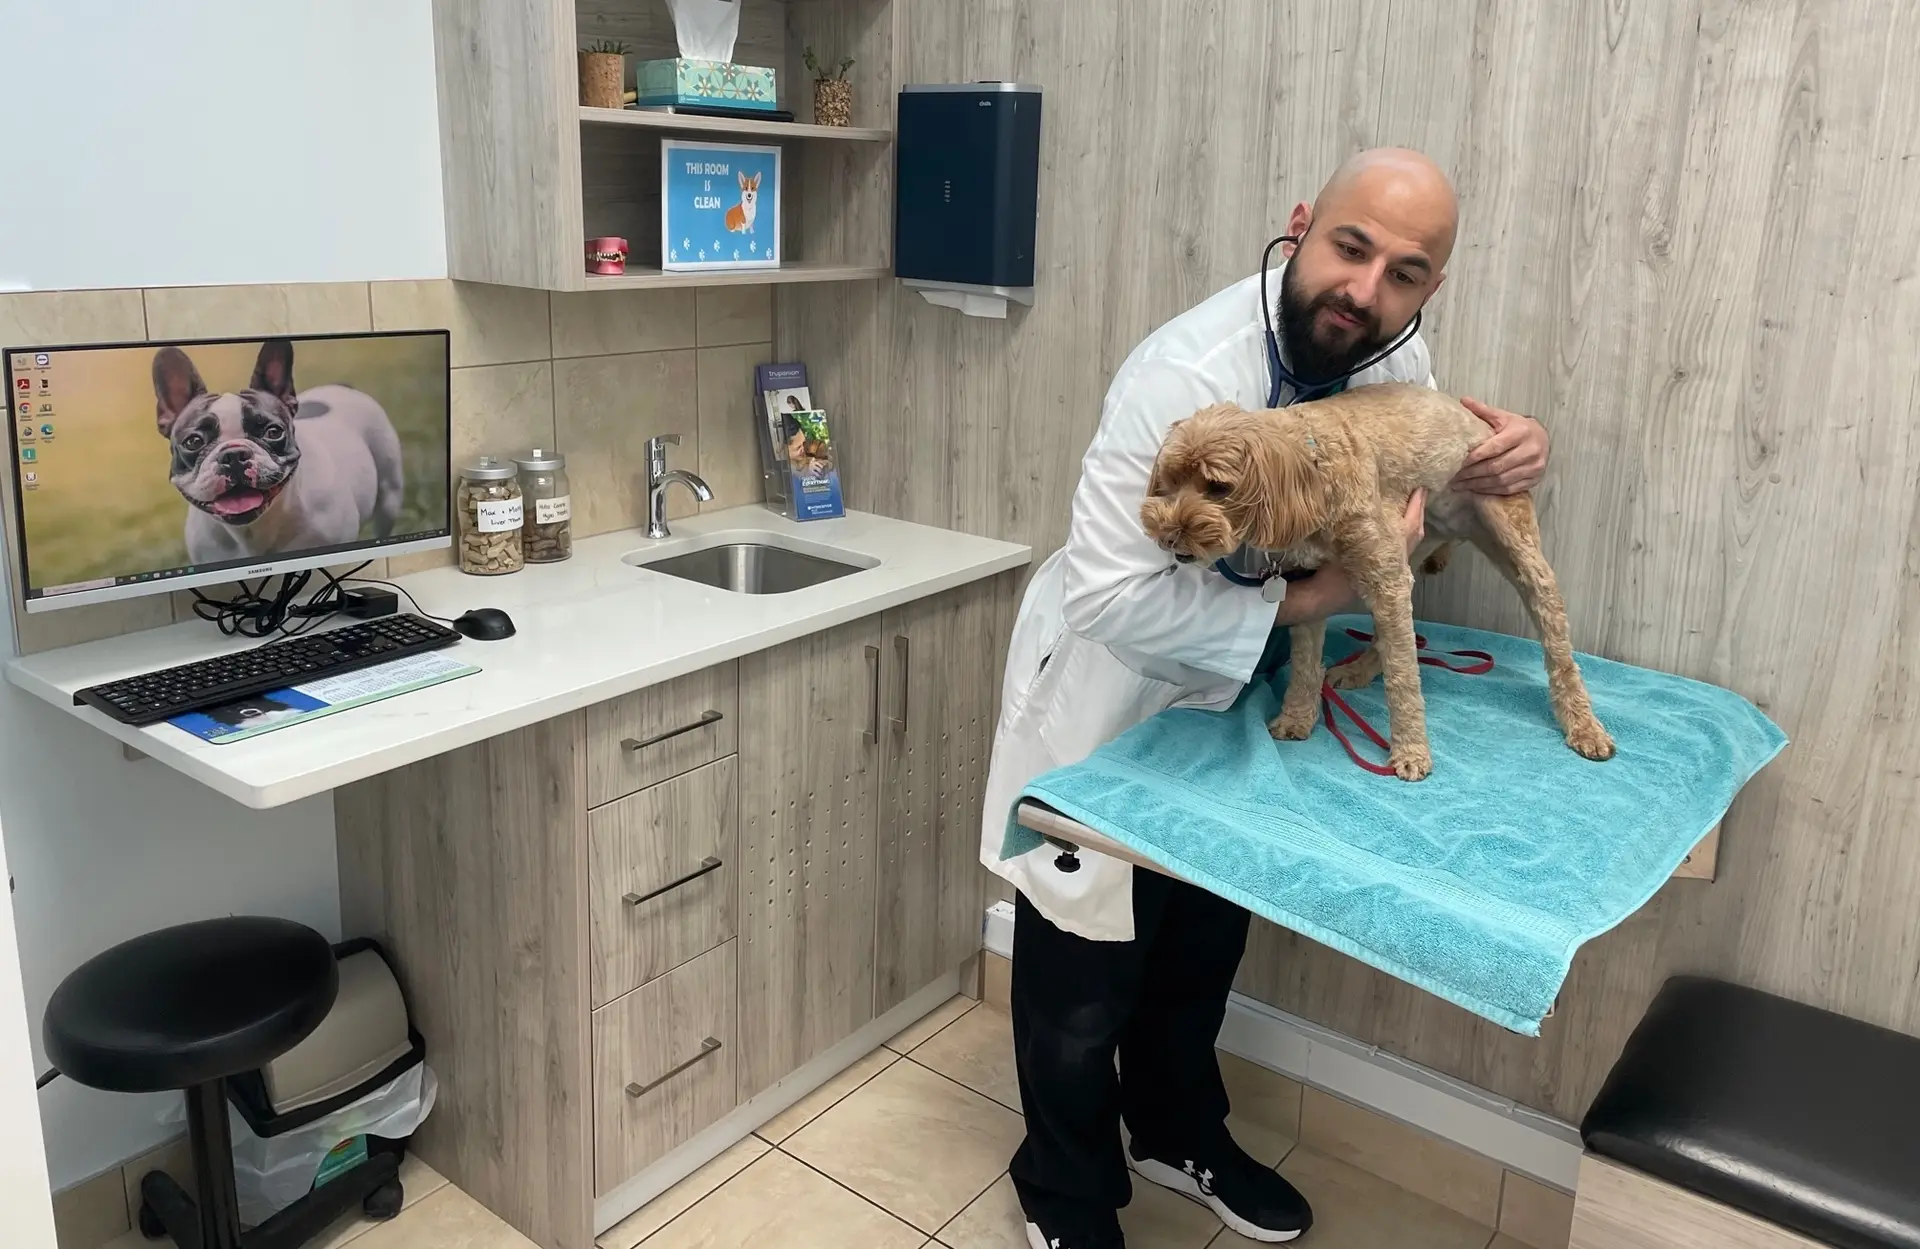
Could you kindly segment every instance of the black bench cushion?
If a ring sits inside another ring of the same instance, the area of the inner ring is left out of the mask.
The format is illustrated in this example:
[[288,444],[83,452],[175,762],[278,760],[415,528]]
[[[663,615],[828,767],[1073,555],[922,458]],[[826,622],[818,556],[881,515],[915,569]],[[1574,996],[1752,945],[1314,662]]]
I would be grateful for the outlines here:
[[1677,977],[1662,987],[1581,1125],[1589,1151],[1841,1249],[1920,1249],[1920,1039],[1750,989],[1698,977]]

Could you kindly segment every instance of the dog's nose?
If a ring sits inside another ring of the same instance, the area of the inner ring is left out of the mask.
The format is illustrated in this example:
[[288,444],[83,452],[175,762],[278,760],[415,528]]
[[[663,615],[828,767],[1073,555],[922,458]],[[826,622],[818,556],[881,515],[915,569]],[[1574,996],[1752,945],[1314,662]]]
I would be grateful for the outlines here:
[[1186,553],[1176,552],[1175,557],[1178,562],[1184,564],[1190,564],[1195,562],[1195,558],[1192,554]]

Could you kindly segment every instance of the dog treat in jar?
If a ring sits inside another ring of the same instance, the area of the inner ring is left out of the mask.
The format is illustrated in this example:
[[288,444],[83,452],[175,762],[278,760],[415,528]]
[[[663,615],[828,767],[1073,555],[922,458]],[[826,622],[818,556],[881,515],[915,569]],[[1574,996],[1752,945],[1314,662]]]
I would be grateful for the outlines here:
[[569,558],[571,553],[570,488],[563,454],[549,449],[535,448],[513,456],[518,468],[523,497],[522,545],[525,562],[538,563],[555,562]]
[[522,541],[523,503],[515,465],[484,456],[460,465],[455,499],[459,530],[459,559],[462,572],[480,575],[495,575],[520,571],[524,561]]

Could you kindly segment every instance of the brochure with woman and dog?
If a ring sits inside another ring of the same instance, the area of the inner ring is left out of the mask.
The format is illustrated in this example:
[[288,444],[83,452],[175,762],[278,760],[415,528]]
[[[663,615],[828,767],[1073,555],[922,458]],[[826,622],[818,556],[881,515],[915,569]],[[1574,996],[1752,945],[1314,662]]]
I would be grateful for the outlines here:
[[837,465],[826,413],[813,405],[803,363],[756,365],[756,390],[761,400],[756,414],[768,485],[768,501],[795,520],[811,520],[844,515]]

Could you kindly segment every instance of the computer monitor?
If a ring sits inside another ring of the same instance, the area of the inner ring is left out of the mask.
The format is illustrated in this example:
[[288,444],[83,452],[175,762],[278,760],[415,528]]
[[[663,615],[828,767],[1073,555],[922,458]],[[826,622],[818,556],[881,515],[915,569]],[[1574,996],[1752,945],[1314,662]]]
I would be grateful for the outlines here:
[[5,352],[19,585],[30,612],[296,571],[450,545],[449,333],[432,331],[10,348]]

